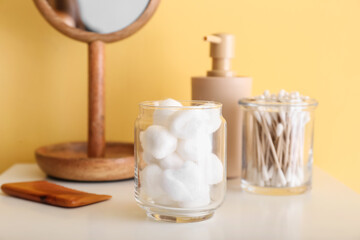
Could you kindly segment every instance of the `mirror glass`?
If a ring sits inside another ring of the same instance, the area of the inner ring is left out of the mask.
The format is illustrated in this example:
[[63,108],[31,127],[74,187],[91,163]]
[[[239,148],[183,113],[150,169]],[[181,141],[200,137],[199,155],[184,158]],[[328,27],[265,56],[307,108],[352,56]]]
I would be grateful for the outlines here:
[[128,26],[136,20],[145,10],[150,0],[48,0],[49,3],[58,15],[67,25],[88,31],[103,34],[115,32],[120,30]]

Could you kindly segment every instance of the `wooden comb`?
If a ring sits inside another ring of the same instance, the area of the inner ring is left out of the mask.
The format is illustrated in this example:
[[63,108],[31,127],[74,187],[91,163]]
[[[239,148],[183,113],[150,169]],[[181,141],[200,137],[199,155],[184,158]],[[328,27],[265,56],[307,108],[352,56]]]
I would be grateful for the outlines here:
[[112,197],[108,195],[99,195],[80,191],[68,188],[55,184],[45,181],[34,181],[32,182],[26,182],[8,183],[1,186],[2,191],[12,196],[29,200],[42,203],[63,207],[70,208],[78,207],[95,203],[107,200]]

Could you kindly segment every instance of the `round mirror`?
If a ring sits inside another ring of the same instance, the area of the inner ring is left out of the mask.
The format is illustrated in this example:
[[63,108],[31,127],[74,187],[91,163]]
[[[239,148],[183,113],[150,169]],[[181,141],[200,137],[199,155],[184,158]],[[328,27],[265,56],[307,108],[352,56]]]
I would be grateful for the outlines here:
[[106,33],[110,33],[118,31],[128,26],[136,20],[144,11],[150,0],[133,0],[130,5],[127,0],[78,0],[78,6],[80,18],[85,27],[89,31],[103,34]]
[[112,42],[120,40],[129,36],[138,30],[148,21],[155,11],[160,0],[34,0],[36,5],[42,14],[49,23],[58,30],[68,36],[77,40],[88,42],[92,42],[98,40],[105,42]]

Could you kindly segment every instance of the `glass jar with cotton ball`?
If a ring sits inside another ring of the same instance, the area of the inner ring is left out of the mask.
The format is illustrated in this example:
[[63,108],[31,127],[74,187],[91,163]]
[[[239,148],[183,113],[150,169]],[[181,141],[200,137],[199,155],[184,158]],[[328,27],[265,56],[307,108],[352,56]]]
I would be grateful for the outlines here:
[[140,103],[140,112],[135,124],[135,198],[138,204],[146,210],[148,216],[156,220],[176,222],[189,222],[205,220],[211,217],[223,201],[226,189],[226,123],[221,113],[222,107],[220,103],[205,101],[178,101],[171,99],[160,101],[150,101]]
[[289,93],[282,89],[278,94],[272,94],[267,90],[261,95],[253,98],[241,99],[239,103],[243,112],[243,135],[244,133],[243,150],[242,185],[244,190],[256,193],[274,195],[281,195],[300,194],[311,188],[312,169],[313,161],[313,139],[314,111],[318,105],[317,101],[306,96],[300,95],[298,91]]

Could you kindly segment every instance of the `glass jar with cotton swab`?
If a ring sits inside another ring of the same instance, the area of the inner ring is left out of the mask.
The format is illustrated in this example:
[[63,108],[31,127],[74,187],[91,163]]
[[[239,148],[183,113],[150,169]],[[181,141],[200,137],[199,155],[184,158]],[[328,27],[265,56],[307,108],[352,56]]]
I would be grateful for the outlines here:
[[243,143],[242,188],[247,191],[256,193],[274,195],[284,195],[299,194],[304,192],[311,188],[312,169],[313,161],[313,139],[314,113],[318,104],[316,100],[299,94],[299,92],[287,92],[282,90],[277,94],[271,94],[268,90],[261,95],[253,98],[241,99],[239,103],[243,113]]
[[160,101],[151,101],[140,103],[140,112],[135,124],[135,199],[140,206],[145,209],[148,216],[153,219],[161,221],[180,222],[188,222],[201,221],[210,218],[223,201],[226,189],[226,124],[221,112],[222,107],[220,103],[205,101],[177,101],[172,98]]

